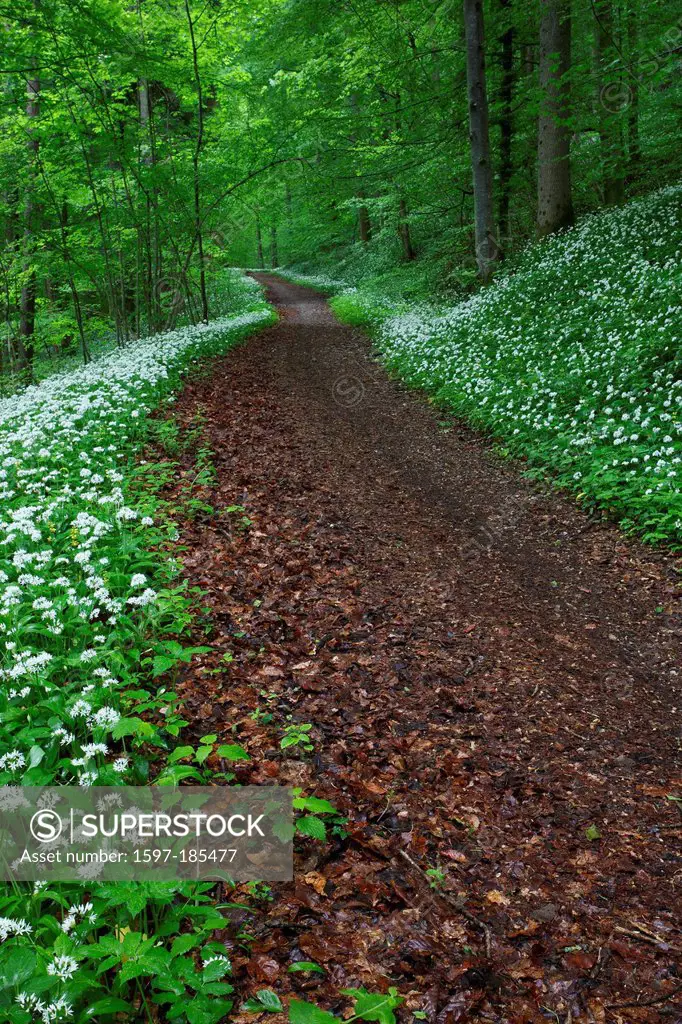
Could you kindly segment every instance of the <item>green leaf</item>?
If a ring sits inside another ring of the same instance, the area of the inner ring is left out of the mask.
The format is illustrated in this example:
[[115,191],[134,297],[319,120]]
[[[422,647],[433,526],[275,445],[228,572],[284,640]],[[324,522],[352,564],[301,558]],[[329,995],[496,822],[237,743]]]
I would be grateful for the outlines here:
[[200,936],[190,933],[178,935],[174,940],[171,947],[171,957],[175,957],[183,954],[198,944],[201,940]]
[[250,756],[246,750],[241,745],[235,744],[225,744],[227,745],[222,745],[217,748],[217,756],[233,761],[244,760],[250,760]]
[[156,656],[153,660],[153,665],[152,674],[154,678],[165,673],[172,669],[177,663],[177,658],[162,656]]
[[205,745],[199,747],[196,752],[195,757],[196,763],[203,764],[205,760],[209,757],[213,750],[213,745]]
[[271,990],[264,990],[266,989],[256,992],[257,998],[264,1008],[270,1012],[278,1012],[283,1009],[281,1001],[278,995]]
[[289,1004],[289,1021],[293,1024],[339,1024],[339,1019],[332,1014],[308,1002],[292,999]]
[[153,725],[139,718],[133,717],[129,718],[123,718],[118,722],[113,730],[112,735],[115,740],[127,736],[138,736],[144,739],[152,738],[155,733],[155,729]]
[[601,839],[602,835],[598,827],[594,825],[590,825],[585,832],[587,839],[591,841],[595,841]]
[[180,760],[194,756],[194,748],[188,745],[184,745],[175,748],[168,757],[168,763],[173,764]]
[[233,1005],[231,1000],[210,999],[205,996],[197,995],[187,1003],[185,1010],[189,1024],[217,1024],[227,1016]]
[[337,813],[337,809],[328,801],[317,797],[312,796],[308,797],[294,797],[293,804],[294,809],[311,811],[318,814],[331,813]]
[[288,973],[294,973],[306,971],[321,973],[325,973],[323,968],[316,963],[307,961],[301,961],[291,964],[287,969]]
[[190,662],[192,658],[195,654],[209,653],[213,648],[206,646],[198,646],[200,647],[187,648],[181,651],[180,658],[185,662]]
[[108,996],[88,1006],[83,1013],[83,1020],[98,1019],[101,1015],[119,1013],[119,1012],[128,1013],[133,1011],[133,1007],[130,1003],[118,998]]
[[231,968],[230,963],[225,960],[215,960],[203,966],[202,975],[204,985],[201,987],[205,988],[208,983],[217,982],[229,972]]
[[404,1001],[398,996],[396,988],[390,988],[388,994],[370,993],[363,988],[343,990],[343,993],[355,998],[354,1014],[364,1020],[386,1024],[396,1024],[394,1010]]
[[0,965],[0,990],[17,987],[31,977],[35,971],[37,959],[33,950],[23,946],[11,949],[8,955]]
[[319,818],[312,816],[305,816],[296,820],[296,830],[300,833],[323,842],[326,840],[326,828],[324,822]]
[[31,747],[29,754],[29,767],[37,767],[43,759],[45,755],[45,751],[39,746],[35,745]]
[[158,785],[174,785],[183,780],[189,778],[193,778],[204,782],[204,777],[197,769],[190,766],[180,765],[175,765],[167,768],[154,782]]

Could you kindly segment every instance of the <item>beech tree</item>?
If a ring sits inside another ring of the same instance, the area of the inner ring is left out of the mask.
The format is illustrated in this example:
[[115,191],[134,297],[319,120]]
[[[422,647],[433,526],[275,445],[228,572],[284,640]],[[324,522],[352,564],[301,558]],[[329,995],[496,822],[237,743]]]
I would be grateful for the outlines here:
[[606,205],[613,205],[623,201],[624,194],[624,166],[622,108],[628,97],[619,64],[618,48],[614,36],[615,29],[612,0],[595,0],[593,9],[596,23],[596,52],[600,76],[597,82],[599,129],[602,151],[602,164],[603,197]]
[[570,70],[571,48],[571,21],[570,0],[541,0],[541,16],[539,46],[539,79],[541,91],[541,103],[538,127],[538,173],[537,230],[540,237],[572,224],[574,216],[571,183],[570,151],[571,131],[569,122],[570,112],[570,88],[568,76]]
[[473,175],[474,219],[476,257],[480,278],[485,283],[491,279],[493,263],[499,259],[500,247],[495,239],[494,222],[492,176],[489,131],[489,118],[485,71],[483,7],[482,0],[464,0],[464,18],[467,58],[467,80],[471,160]]

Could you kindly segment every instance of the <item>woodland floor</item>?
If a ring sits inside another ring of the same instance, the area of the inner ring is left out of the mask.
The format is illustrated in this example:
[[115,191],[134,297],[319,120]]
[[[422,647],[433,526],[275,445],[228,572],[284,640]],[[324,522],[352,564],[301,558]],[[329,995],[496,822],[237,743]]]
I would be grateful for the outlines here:
[[[443,418],[427,401],[386,376],[362,334],[337,322],[319,294],[260,274],[282,318],[188,385],[175,406],[181,422],[202,413],[219,480],[206,499],[219,510],[240,503],[254,525],[240,530],[238,515],[208,515],[183,527],[185,575],[206,592],[213,654],[193,666],[180,687],[196,737],[212,731],[245,744],[253,759],[237,772],[241,782],[294,784],[330,800],[349,818],[348,837],[322,844],[304,840],[293,885],[274,885],[275,899],[236,916],[226,935],[241,993],[272,987],[341,1012],[340,988],[360,985],[377,992],[395,984],[408,1003],[398,1014],[406,1022],[417,1009],[435,1024],[463,1021],[682,1021],[682,804],[666,798],[680,795],[680,696],[673,559],[625,539],[615,528],[591,520],[567,499],[527,482],[478,435]],[[278,747],[287,716],[313,724],[314,754],[299,757]],[[326,969],[325,976],[286,973],[294,960],[314,960]],[[439,864],[446,872],[445,888],[433,891],[423,871]],[[235,655],[228,670],[211,674],[227,650]],[[237,938],[241,929],[254,937],[250,950]],[[176,483],[192,470],[189,454]],[[273,720],[251,717],[258,707]]]

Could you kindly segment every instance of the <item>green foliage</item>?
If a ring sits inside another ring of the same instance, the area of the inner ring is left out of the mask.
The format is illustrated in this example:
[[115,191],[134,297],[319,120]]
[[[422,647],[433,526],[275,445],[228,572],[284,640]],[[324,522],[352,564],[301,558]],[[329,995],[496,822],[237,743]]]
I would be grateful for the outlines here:
[[[0,414],[0,454],[4,508],[0,570],[0,620],[3,634],[0,703],[0,786],[146,784],[163,754],[167,758],[155,782],[208,781],[212,754],[233,760],[249,757],[238,744],[219,745],[217,734],[201,736],[198,746],[174,745],[183,724],[169,680],[178,666],[209,650],[182,642],[191,621],[191,601],[168,549],[177,533],[158,512],[155,488],[165,473],[139,473],[134,462],[151,435],[152,413],[169,400],[194,360],[224,353],[271,316],[261,303],[238,317],[203,328],[190,328],[136,345],[5,401]],[[212,934],[225,924],[210,884],[90,883],[0,887],[0,1019],[25,1024],[48,1012],[50,1021],[74,1017],[79,1022],[149,1017],[155,1004],[168,1021],[190,1024],[218,1022],[232,1007],[229,962]]]
[[270,990],[259,990],[254,998],[249,999],[244,1004],[242,1009],[248,1012],[261,1013],[264,1011],[274,1013],[281,1012],[283,1008],[279,996],[274,992]]
[[440,867],[428,868],[425,873],[429,880],[430,887],[436,890],[442,889],[444,887],[446,880],[446,875],[444,870]]
[[287,969],[288,973],[308,972],[319,973],[324,973],[324,968],[314,962],[308,961],[297,961],[289,966]]
[[[339,279],[385,298],[411,301],[464,295],[476,286],[473,238],[473,200],[461,4],[401,0],[399,5],[358,0],[349,7],[330,0],[284,1],[270,6],[245,47],[252,84],[248,102],[258,114],[267,153],[286,161],[247,186],[249,213],[229,247],[235,262],[254,266],[258,263],[257,228],[260,224],[264,263],[271,265],[270,230],[277,227],[277,257],[298,276],[313,274],[324,291]],[[597,52],[600,23],[596,8],[572,14],[572,64],[565,83],[570,91],[571,163],[574,205],[579,215],[599,209],[607,200],[607,178],[618,177],[628,197],[677,180],[681,167],[677,133],[682,85],[675,68],[680,26],[664,7],[612,1],[611,39]],[[542,100],[537,74],[540,4],[520,0],[511,4],[485,2],[486,71],[496,215],[494,244],[510,259],[522,249],[535,231],[537,176],[537,119]],[[511,39],[510,66],[505,68],[503,38]],[[361,240],[361,210],[372,232]],[[286,40],[286,62],[274,40]]]
[[[359,1019],[380,1024],[396,1024],[395,1010],[405,1001],[398,995],[397,989],[391,987],[386,994],[372,993],[363,988],[343,990],[343,994],[354,998],[353,1012],[342,1019],[348,1022]],[[308,1002],[292,999],[289,1004],[289,1024],[338,1024],[340,1018]]]
[[285,749],[295,747],[299,747],[306,752],[310,752],[315,748],[309,735],[312,729],[312,724],[308,723],[290,723],[284,727],[284,735],[280,742],[280,748]]

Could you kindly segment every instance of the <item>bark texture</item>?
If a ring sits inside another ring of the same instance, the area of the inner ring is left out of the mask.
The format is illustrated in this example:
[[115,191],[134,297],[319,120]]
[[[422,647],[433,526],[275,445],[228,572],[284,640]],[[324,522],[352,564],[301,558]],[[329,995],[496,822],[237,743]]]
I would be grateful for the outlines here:
[[490,280],[494,264],[499,258],[500,250],[495,238],[492,187],[492,173],[489,136],[489,118],[485,74],[484,29],[482,0],[464,0],[464,17],[467,57],[467,79],[470,141],[473,181],[476,259],[480,278],[484,283]]
[[598,112],[602,157],[602,176],[603,198],[605,205],[616,205],[624,200],[624,161],[622,127],[622,115],[627,104],[625,85],[610,68],[617,53],[614,38],[615,27],[611,0],[595,0],[595,13],[597,24],[596,38],[598,64],[600,73],[598,82],[599,96]]
[[570,129],[568,123],[570,108],[570,88],[567,78],[571,57],[571,29],[570,0],[541,0],[542,14],[540,27],[539,78],[543,96],[538,125],[538,201],[537,230],[540,237],[547,235],[571,224],[574,218],[572,199],[570,159]]

